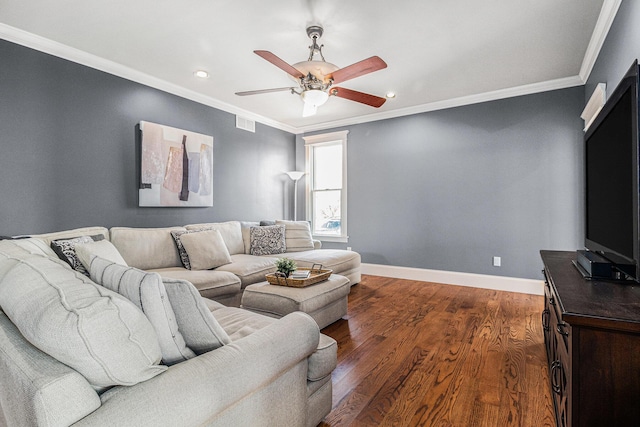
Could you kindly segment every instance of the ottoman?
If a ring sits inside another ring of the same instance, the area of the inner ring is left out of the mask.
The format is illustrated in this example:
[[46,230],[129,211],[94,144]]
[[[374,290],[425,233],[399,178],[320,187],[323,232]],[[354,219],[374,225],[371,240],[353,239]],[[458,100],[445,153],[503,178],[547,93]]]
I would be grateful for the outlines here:
[[273,285],[266,282],[257,283],[246,287],[242,297],[241,307],[251,311],[278,318],[295,311],[302,311],[310,315],[317,323],[321,329],[338,320],[347,313],[347,301],[350,290],[349,281],[346,277],[333,273],[327,280],[316,284],[301,288]]

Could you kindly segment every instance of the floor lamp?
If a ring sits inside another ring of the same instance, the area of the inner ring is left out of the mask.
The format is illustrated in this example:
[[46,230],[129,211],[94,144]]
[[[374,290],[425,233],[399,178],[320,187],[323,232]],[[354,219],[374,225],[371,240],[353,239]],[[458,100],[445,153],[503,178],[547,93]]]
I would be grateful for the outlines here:
[[297,171],[292,171],[290,172],[286,172],[290,179],[294,181],[294,221],[297,221],[297,186],[298,182],[306,173],[307,172]]

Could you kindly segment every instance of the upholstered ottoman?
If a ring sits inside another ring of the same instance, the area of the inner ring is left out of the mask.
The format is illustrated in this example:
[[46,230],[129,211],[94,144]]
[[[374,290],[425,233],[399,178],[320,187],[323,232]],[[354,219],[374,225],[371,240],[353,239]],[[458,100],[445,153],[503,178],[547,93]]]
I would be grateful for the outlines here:
[[241,307],[251,311],[278,318],[295,311],[302,311],[310,315],[318,324],[321,329],[338,320],[347,313],[347,301],[350,288],[348,279],[344,276],[333,274],[325,281],[316,284],[301,288],[273,285],[266,282],[257,283],[246,287],[243,293]]

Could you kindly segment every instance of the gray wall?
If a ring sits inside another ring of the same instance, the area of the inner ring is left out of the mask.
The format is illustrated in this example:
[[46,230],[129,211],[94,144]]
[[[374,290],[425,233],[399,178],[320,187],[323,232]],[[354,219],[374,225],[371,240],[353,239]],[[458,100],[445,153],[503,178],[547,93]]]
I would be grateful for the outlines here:
[[607,94],[610,95],[634,61],[640,57],[640,2],[633,0],[624,0],[621,5],[596,62],[585,87],[585,100],[589,99],[598,83],[607,83]]
[[[73,63],[0,40],[0,148],[0,234],[38,233],[88,225],[160,226],[232,219],[253,220],[288,217],[291,182],[282,172],[304,167],[302,138],[258,124],[256,134],[236,130],[233,115]],[[349,246],[362,253],[364,262],[433,269],[532,278],[540,278],[539,249],[575,249],[582,246],[582,136],[579,116],[585,101],[582,87],[410,116],[349,127]],[[214,136],[214,208],[138,208],[135,126],[142,119]],[[502,256],[503,268],[491,267],[491,256]],[[346,247],[342,245],[325,243],[325,247]]]
[[[539,249],[559,249],[574,250],[583,246],[583,155],[580,113],[584,105],[584,90],[578,87],[353,126],[349,127],[348,144],[348,245],[324,243],[324,247],[351,247],[362,254],[363,262],[389,265],[528,278],[541,278]],[[298,162],[303,161],[303,142],[300,136],[297,140]],[[492,267],[492,256],[502,256],[502,268]]]
[[[115,226],[165,226],[207,221],[235,219],[258,220],[266,218],[282,218],[286,208],[284,200],[291,181],[282,173],[295,166],[295,136],[257,123],[255,134],[235,128],[235,116],[164,92],[5,41],[0,40],[0,235],[38,233],[91,225]],[[210,208],[137,208],[139,164],[136,143],[136,125],[143,120],[214,136],[214,206]]]

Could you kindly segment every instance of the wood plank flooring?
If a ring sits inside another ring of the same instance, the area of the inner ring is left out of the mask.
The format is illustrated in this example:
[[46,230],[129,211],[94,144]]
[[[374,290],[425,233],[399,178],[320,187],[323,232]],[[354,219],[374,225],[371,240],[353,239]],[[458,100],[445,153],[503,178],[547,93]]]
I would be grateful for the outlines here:
[[350,289],[348,316],[321,331],[338,341],[338,365],[333,374],[333,409],[320,426],[536,426],[555,426],[541,322],[543,297],[539,296],[363,275],[363,281]]

